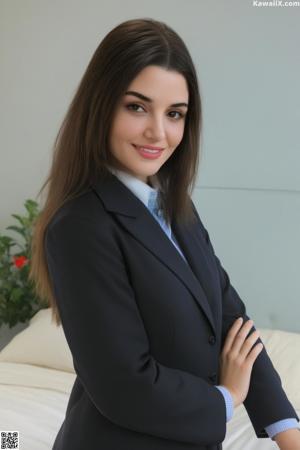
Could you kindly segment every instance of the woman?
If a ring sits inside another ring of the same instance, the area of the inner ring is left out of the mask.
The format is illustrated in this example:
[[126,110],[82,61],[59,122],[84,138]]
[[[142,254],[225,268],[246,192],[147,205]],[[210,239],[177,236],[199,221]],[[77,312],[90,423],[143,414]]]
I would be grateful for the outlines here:
[[166,24],[150,19],[125,21],[111,31],[99,45],[88,66],[58,135],[51,172],[46,182],[49,187],[46,203],[35,229],[31,277],[37,281],[40,297],[48,297],[57,325],[62,324],[72,355],[77,376],[70,396],[65,418],[53,445],[54,450],[80,450],[87,448],[106,450],[214,450],[222,448],[227,421],[231,419],[234,407],[243,402],[258,438],[272,436],[283,449],[300,447],[300,432],[296,429],[299,418],[283,391],[280,380],[238,295],[215,254],[207,232],[188,193],[196,180],[201,122],[201,105],[195,69],[188,51],[180,37]]

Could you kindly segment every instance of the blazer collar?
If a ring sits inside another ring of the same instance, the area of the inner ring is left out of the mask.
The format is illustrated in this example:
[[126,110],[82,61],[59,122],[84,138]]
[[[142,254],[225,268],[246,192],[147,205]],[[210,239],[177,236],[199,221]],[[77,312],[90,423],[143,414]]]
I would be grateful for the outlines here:
[[[212,295],[208,299],[209,289],[209,280],[208,271],[204,273],[200,267],[200,255],[202,253],[197,244],[195,249],[195,242],[192,235],[193,233],[192,227],[188,229],[183,225],[174,220],[171,225],[178,242],[184,253],[189,264],[188,266],[184,260],[145,205],[112,173],[107,173],[105,177],[99,178],[92,188],[103,203],[106,210],[114,214],[116,218],[126,230],[165,265],[185,284],[206,316],[211,326],[212,330],[216,333],[216,326],[210,303],[213,301]],[[206,293],[203,287],[206,285]]]

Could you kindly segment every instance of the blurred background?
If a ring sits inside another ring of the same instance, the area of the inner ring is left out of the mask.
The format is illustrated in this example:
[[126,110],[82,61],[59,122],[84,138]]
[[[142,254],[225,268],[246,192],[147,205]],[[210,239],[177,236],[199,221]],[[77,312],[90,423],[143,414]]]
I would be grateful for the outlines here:
[[[125,19],[148,17],[164,21],[178,32],[188,47],[197,69],[203,105],[203,129],[200,166],[197,185],[192,196],[204,224],[208,230],[216,253],[257,327],[300,332],[300,268],[299,261],[300,239],[300,155],[299,134],[300,112],[299,77],[300,7],[264,7],[251,0],[189,0],[185,2],[174,1],[108,0],[0,0],[0,39],[1,65],[0,78],[1,100],[0,226],[0,232],[10,234],[5,228],[12,224],[12,213],[23,214],[25,199],[37,200],[37,194],[47,176],[51,161],[54,138],[86,67],[99,43],[110,30]],[[9,339],[9,330],[3,325],[0,329],[1,348]],[[17,323],[19,330],[26,325]]]

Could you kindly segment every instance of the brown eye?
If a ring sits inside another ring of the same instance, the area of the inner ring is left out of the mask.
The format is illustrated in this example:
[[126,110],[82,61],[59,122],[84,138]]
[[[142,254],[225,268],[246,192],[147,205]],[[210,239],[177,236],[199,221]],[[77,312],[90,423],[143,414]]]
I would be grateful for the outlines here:
[[[137,112],[141,112],[136,109],[140,108],[144,111],[145,111],[143,107],[141,105],[134,103],[130,103],[126,105],[126,108],[131,111]],[[185,117],[185,114],[184,114],[179,111],[174,111],[176,110],[172,111],[168,114],[174,114],[175,112],[175,116],[171,116],[171,118],[175,120],[179,120]],[[176,115],[177,113],[177,117]]]
[[127,109],[132,111],[136,111],[135,106],[136,108],[140,108],[144,109],[139,105],[134,103],[129,103],[131,104],[127,104],[126,107]]
[[178,111],[172,111],[169,113],[174,113],[180,115],[176,117],[173,116],[171,117],[175,119],[178,120],[184,117],[184,114]]

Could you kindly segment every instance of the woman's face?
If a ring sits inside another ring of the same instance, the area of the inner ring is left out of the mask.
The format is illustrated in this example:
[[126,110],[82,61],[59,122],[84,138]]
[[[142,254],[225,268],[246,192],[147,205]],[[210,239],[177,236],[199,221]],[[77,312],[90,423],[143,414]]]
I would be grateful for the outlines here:
[[[188,102],[188,88],[185,78],[177,72],[167,70],[158,66],[151,65],[142,70],[129,86],[117,106],[110,133],[110,150],[114,160],[114,166],[129,173],[147,183],[148,177],[154,175],[172,154],[180,143],[184,134],[185,118]],[[156,154],[143,153],[137,150],[136,146],[152,146],[164,149]]]

